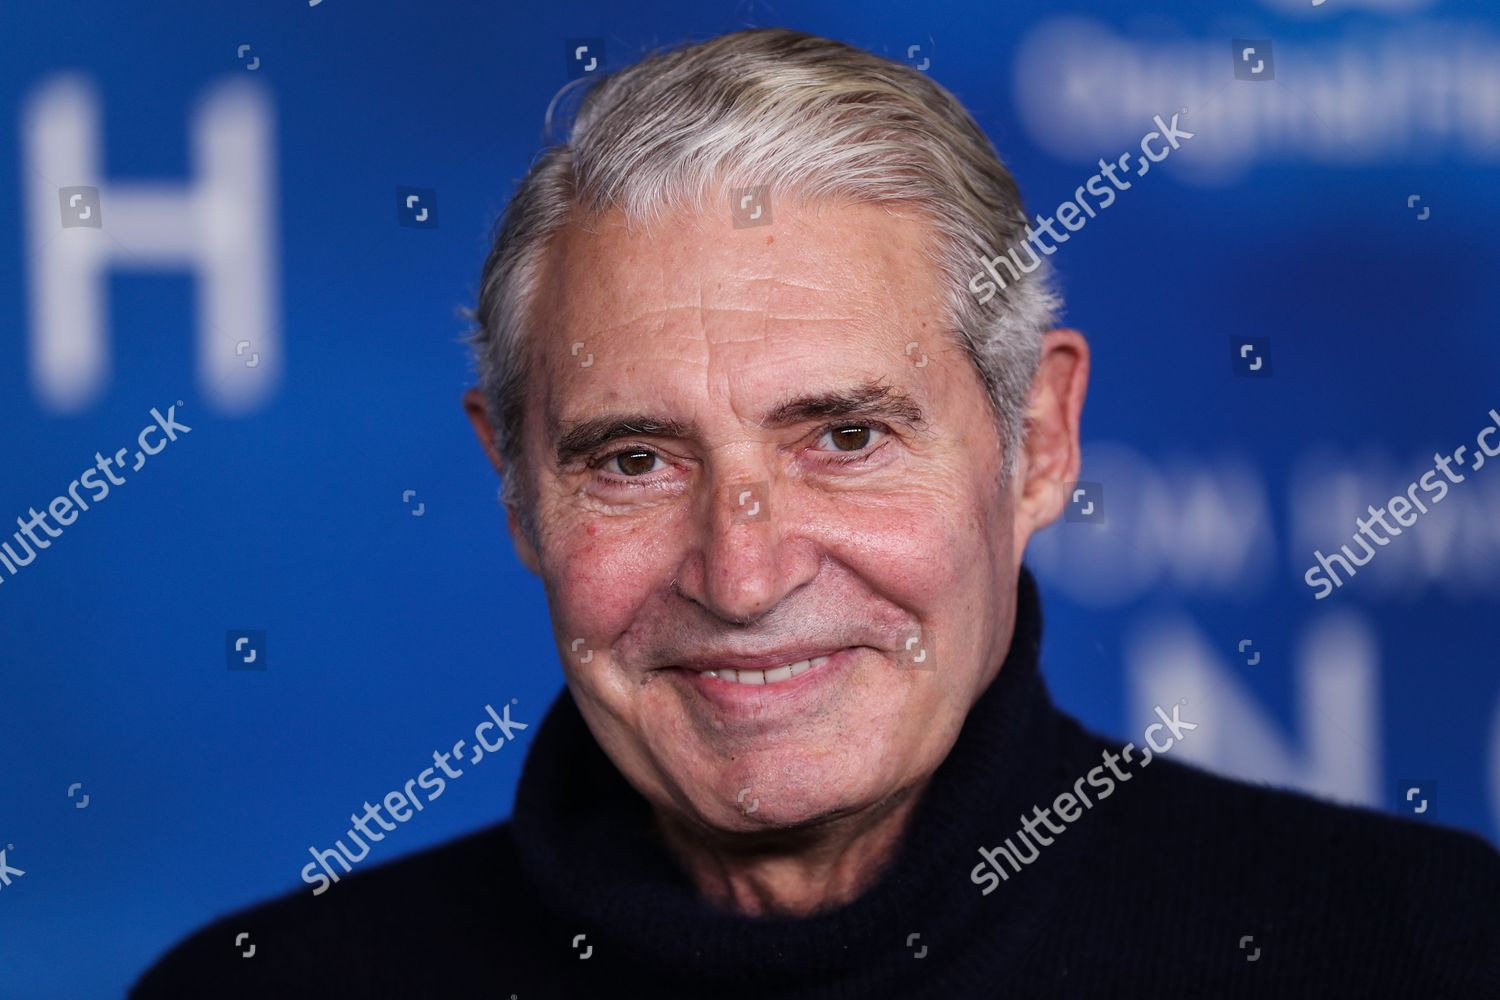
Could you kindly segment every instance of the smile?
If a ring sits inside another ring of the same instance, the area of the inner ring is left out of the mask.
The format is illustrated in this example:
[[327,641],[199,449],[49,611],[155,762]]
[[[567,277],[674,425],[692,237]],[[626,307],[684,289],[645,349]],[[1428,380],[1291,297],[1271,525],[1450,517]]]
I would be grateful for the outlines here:
[[794,678],[809,669],[823,665],[829,660],[829,656],[820,656],[788,664],[768,670],[736,670],[730,669],[712,670],[704,672],[704,676],[732,683],[756,686],[774,685]]

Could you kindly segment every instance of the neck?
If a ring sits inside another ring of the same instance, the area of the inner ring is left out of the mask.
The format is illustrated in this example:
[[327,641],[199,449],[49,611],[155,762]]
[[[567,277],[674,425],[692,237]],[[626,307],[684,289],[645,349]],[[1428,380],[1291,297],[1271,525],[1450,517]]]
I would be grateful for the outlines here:
[[748,834],[721,834],[659,811],[654,816],[657,830],[704,898],[721,908],[752,916],[806,916],[846,904],[862,894],[891,863],[925,785],[902,791],[872,809],[796,829]]

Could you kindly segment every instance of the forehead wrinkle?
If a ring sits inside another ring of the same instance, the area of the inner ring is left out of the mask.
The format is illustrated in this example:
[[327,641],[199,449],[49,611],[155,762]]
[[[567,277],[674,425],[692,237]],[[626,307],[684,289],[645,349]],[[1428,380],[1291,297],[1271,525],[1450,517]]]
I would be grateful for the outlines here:
[[[716,348],[757,342],[768,344],[789,340],[803,348],[809,346],[805,327],[827,324],[856,334],[861,324],[874,329],[891,329],[891,318],[897,314],[888,282],[875,283],[880,295],[850,295],[848,268],[830,272],[826,282],[817,278],[828,270],[826,258],[832,251],[822,247],[813,257],[769,260],[769,274],[740,281],[742,289],[747,286],[763,292],[760,306],[737,303],[731,309],[756,313],[753,334],[708,336],[710,312],[705,306],[702,316],[710,355],[704,372],[708,399],[727,404],[730,411],[746,426],[760,426],[753,411],[761,407],[755,399],[737,399],[736,387],[745,383],[735,376],[773,364],[771,357],[718,359]],[[706,293],[701,273],[698,277],[701,298]],[[840,349],[830,341],[829,349]]]
[[[671,313],[683,313],[706,315],[744,313],[748,315],[753,314],[775,323],[817,323],[858,322],[862,317],[857,313],[821,314],[765,309],[749,304],[707,305],[701,304],[665,305],[653,307],[631,317],[601,326],[590,326],[582,332],[574,328],[573,333],[605,334],[617,331],[626,331],[650,322],[665,333],[662,321]],[[878,315],[878,310],[867,310]],[[681,333],[671,333],[673,337]]]
[[[626,335],[639,330],[649,321],[654,321],[649,328],[663,343],[735,345],[758,342],[782,342],[792,339],[817,340],[818,333],[807,336],[808,330],[838,330],[850,328],[869,319],[853,313],[833,315],[815,315],[784,313],[767,314],[751,307],[739,306],[712,307],[702,310],[689,306],[672,306],[604,327],[573,331],[570,335],[582,339],[619,333]],[[715,316],[729,317],[737,314],[760,319],[755,330],[746,332],[741,324],[718,325],[711,322]],[[710,321],[706,323],[672,323],[668,317],[674,313],[685,313]]]
[[[764,427],[755,416],[766,401],[745,396],[735,388],[759,385],[762,379],[747,377],[782,365],[786,359],[768,354],[732,355],[732,360],[714,349],[758,340],[768,346],[785,342],[794,348],[816,348],[816,334],[808,337],[808,329],[827,324],[856,336],[845,338],[850,342],[859,343],[859,313],[869,309],[856,309],[853,315],[844,311],[850,303],[848,295],[828,304],[829,309],[821,315],[810,315],[802,309],[788,310],[777,306],[778,293],[791,289],[800,292],[815,292],[809,297],[817,304],[838,286],[825,288],[768,277],[765,281],[767,303],[765,309],[759,311],[759,322],[755,336],[736,337],[718,336],[708,340],[709,359],[704,372],[709,399],[726,403],[731,413],[748,427]],[[829,339],[825,347],[837,351],[843,346],[838,339]],[[866,325],[879,328],[882,324],[877,316]],[[817,262],[807,262],[815,271]],[[723,358],[723,364],[715,358],[716,354]],[[863,298],[853,297],[856,304]]]
[[[894,332],[914,319],[903,306],[901,290],[921,291],[921,277],[910,273],[911,256],[890,243],[870,248],[870,252],[852,257],[834,233],[810,242],[797,235],[791,245],[747,244],[741,256],[700,255],[691,266],[675,269],[668,254],[651,254],[631,268],[596,244],[587,248],[595,266],[584,288],[604,296],[587,296],[597,303],[592,316],[575,314],[558,317],[568,324],[600,319],[605,325],[574,327],[571,339],[632,333],[659,338],[666,359],[672,343],[705,345],[702,361],[685,354],[671,358],[672,363],[703,366],[708,400],[738,409],[733,392],[740,376],[763,367],[772,360],[747,357],[742,349],[755,343],[786,344],[803,353],[840,349],[835,344],[821,345],[819,331]],[[603,307],[603,301],[634,307],[624,320]],[[668,300],[661,304],[648,302],[653,297]],[[740,351],[726,355],[715,347]],[[697,285],[696,305],[690,285]]]
[[667,305],[654,306],[628,318],[609,323],[602,326],[590,326],[587,332],[602,334],[637,327],[646,323],[660,324],[662,314],[683,311],[696,311],[699,307],[693,304]]
[[[894,291],[889,281],[873,281],[875,295],[841,295],[854,275],[874,270],[874,262],[851,261],[826,283],[806,276],[808,271],[817,272],[825,266],[819,255],[810,260],[762,262],[767,265],[759,274],[734,276],[732,281],[706,282],[701,272],[690,276],[699,289],[696,304],[691,301],[691,292],[670,296],[678,301],[651,305],[623,319],[613,317],[604,325],[593,325],[586,316],[564,314],[561,318],[573,335],[606,334],[650,323],[655,331],[663,333],[672,313],[697,310],[701,319],[722,315],[758,313],[763,320],[786,322],[820,322],[828,320],[888,321],[895,312]],[[630,299],[637,302],[653,293],[667,300],[673,274],[659,263],[649,278],[632,268],[629,274],[595,272],[594,283],[631,292]],[[837,303],[824,302],[830,295],[840,297]],[[744,294],[751,289],[761,292],[753,296]],[[628,276],[628,283],[618,280]]]

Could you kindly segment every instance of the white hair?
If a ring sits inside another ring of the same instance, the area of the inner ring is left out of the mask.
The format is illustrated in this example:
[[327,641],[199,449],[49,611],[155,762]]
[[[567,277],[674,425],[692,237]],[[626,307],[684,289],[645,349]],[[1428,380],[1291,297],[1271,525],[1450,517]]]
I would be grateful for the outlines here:
[[769,187],[773,205],[779,195],[860,203],[885,203],[913,211],[932,226],[927,255],[946,280],[945,320],[978,370],[1005,450],[1003,479],[1008,481],[1024,438],[1028,393],[1039,362],[1042,333],[1054,322],[1059,303],[1046,262],[981,304],[967,284],[979,260],[1025,241],[1027,219],[1016,184],[977,124],[954,96],[920,71],[840,42],[783,29],[740,31],[659,54],[597,80],[584,97],[568,139],[541,152],[504,212],[483,269],[471,342],[504,470],[502,500],[535,539],[522,447],[521,419],[531,366],[525,340],[540,264],[554,234],[570,221],[588,221],[616,208],[630,221],[649,221],[677,209],[727,211],[729,188]]

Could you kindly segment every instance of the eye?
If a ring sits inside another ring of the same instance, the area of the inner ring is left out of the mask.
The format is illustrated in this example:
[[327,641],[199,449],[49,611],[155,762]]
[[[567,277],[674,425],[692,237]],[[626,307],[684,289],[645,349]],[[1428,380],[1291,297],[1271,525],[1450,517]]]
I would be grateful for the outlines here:
[[657,453],[648,449],[636,447],[626,449],[607,456],[602,460],[601,465],[605,471],[628,477],[637,477],[646,475],[656,470],[656,463],[659,459]]
[[826,450],[838,452],[853,453],[864,451],[880,441],[886,432],[883,428],[868,424],[847,424],[832,426],[824,430],[818,439],[820,443],[826,439],[832,447]]

